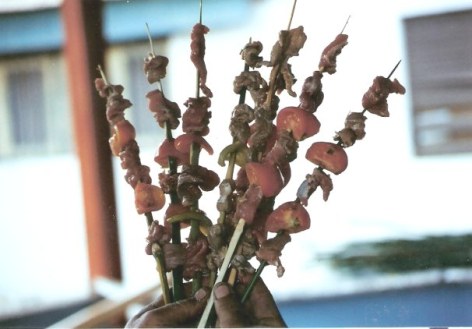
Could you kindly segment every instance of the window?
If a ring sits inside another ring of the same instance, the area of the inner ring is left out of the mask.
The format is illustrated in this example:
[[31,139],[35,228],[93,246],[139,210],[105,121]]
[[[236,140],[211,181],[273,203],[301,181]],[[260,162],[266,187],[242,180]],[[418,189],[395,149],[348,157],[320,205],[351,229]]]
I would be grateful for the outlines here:
[[406,38],[413,106],[413,119],[416,154],[421,155],[434,155],[467,152],[472,152],[472,10],[453,12],[435,15],[409,18],[405,20]]
[[50,54],[12,59],[0,59],[0,122],[4,123],[0,132],[0,157],[10,156],[14,157],[36,155],[42,156],[71,151],[73,133],[71,123],[66,79],[64,69],[63,60],[59,54]]

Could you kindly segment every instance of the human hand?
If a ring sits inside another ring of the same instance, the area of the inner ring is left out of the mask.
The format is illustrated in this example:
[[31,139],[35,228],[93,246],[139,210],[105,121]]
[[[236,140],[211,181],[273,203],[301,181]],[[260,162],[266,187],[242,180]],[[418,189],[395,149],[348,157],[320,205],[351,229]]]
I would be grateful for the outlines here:
[[[254,287],[250,296],[244,304],[239,303],[246,286],[244,285],[237,285],[235,289],[226,283],[220,283],[216,285],[213,291],[215,299],[214,305],[217,319],[216,324],[217,327],[248,327],[252,326],[279,327],[287,327],[281,316],[271,294],[261,279],[258,279]],[[203,312],[210,292],[208,288],[202,288],[196,292],[193,297],[174,303],[164,305],[163,301],[159,300],[150,304],[144,308],[129,321],[126,326],[128,328],[139,328],[152,327],[157,328],[168,327],[194,327],[198,322]]]
[[204,310],[209,294],[209,289],[205,288],[202,288],[195,293],[192,297],[176,302],[168,304],[165,304],[162,298],[155,301],[145,307],[128,321],[125,328],[176,328],[180,327],[189,328],[195,326]]

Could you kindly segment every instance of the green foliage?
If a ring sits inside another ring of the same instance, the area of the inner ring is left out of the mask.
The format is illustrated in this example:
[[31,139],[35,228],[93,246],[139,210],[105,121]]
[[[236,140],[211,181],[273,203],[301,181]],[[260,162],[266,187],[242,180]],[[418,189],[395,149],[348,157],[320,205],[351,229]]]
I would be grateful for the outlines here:
[[328,258],[332,265],[336,268],[345,269],[354,271],[369,270],[394,273],[435,269],[458,268],[465,268],[472,267],[472,235],[463,235],[459,236],[432,236],[421,239],[413,240],[402,239],[382,241],[367,243],[356,243],[349,245],[343,250],[339,252],[331,254]]

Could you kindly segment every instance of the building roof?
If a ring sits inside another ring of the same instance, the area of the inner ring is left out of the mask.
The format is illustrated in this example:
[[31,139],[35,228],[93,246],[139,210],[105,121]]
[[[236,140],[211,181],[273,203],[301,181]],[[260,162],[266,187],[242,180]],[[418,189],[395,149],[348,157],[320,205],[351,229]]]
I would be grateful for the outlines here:
[[[190,0],[161,1],[157,0],[135,0],[133,1],[105,1],[103,12],[103,34],[106,42],[110,44],[130,41],[143,40],[147,38],[146,34],[145,23],[149,23],[153,37],[162,37],[181,32],[187,33],[199,17],[199,2]],[[36,2],[29,0],[22,5],[14,6],[12,1],[7,2],[5,6],[0,7],[0,31],[2,35],[2,41],[0,45],[0,55],[8,55],[38,52],[55,51],[61,49],[64,42],[64,37],[60,12],[60,0],[47,0]],[[224,28],[238,23],[247,18],[249,10],[248,6],[249,0],[205,0],[204,7],[204,23],[213,28]]]

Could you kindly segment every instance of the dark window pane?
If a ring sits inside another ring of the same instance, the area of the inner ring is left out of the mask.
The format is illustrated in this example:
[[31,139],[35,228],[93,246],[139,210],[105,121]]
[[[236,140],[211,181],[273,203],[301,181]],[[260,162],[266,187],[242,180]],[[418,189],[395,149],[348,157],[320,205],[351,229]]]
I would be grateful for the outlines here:
[[40,71],[20,71],[18,72],[12,72],[8,75],[9,97],[9,107],[12,131],[12,140],[16,147],[45,146],[47,136],[46,131],[46,123],[44,103],[44,90]]

